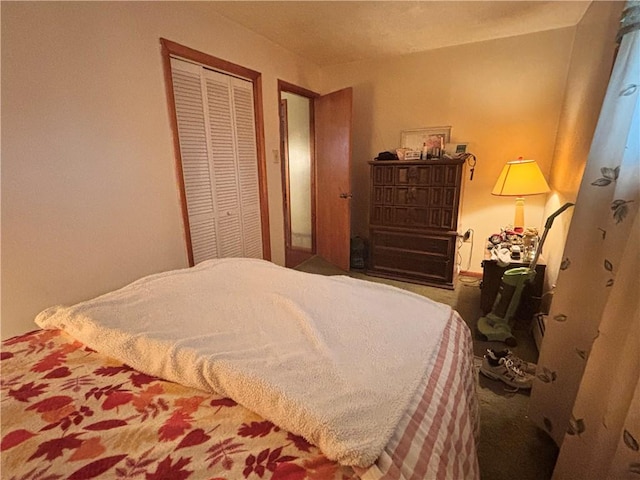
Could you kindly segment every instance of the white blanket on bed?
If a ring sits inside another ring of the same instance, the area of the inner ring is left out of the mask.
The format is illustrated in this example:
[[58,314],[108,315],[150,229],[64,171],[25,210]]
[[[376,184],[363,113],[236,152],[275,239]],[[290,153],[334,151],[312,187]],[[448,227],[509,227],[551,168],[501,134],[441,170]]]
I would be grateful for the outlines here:
[[450,313],[450,307],[396,288],[341,276],[329,277],[298,272],[262,260],[223,259],[204,262],[195,267],[145,277],[121,289],[71,307],[52,307],[39,314],[35,323],[44,328],[60,328],[97,351],[117,359],[142,372],[227,396],[286,430],[299,434],[319,447],[328,458],[347,465],[368,466],[374,462],[389,439],[428,366],[435,361],[434,352]]

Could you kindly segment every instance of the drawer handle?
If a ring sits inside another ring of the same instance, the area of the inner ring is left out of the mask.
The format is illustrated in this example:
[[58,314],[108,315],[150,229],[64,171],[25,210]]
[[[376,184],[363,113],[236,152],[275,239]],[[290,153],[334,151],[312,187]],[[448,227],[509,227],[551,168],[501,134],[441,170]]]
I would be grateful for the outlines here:
[[407,192],[407,202],[410,203],[415,203],[417,199],[417,189],[414,187],[410,188],[409,188]]

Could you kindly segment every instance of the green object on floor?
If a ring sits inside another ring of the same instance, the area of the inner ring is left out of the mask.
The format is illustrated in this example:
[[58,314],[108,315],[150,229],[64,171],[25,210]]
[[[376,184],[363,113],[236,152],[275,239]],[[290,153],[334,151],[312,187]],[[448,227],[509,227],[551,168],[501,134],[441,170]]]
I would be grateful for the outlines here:
[[565,210],[574,205],[573,203],[566,203],[547,218],[544,231],[535,255],[529,266],[510,269],[504,272],[499,290],[491,312],[479,319],[477,323],[478,332],[490,341],[500,341],[514,347],[518,343],[512,333],[511,326],[514,314],[518,308],[523,289],[527,282],[532,282],[536,274],[536,267],[543,244],[555,218]]
[[512,346],[516,346],[516,341],[511,332],[511,321],[519,305],[520,300],[525,284],[533,280],[536,274],[535,269],[528,267],[519,267],[505,271],[502,277],[499,290],[491,312],[485,316],[481,317],[478,321],[477,327],[479,332],[490,341],[500,341]]

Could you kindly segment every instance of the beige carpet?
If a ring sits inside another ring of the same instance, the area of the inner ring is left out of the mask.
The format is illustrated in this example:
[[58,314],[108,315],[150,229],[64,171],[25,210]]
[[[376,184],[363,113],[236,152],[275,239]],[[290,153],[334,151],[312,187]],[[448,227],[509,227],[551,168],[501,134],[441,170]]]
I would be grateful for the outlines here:
[[315,256],[299,265],[295,268],[296,270],[325,275],[348,275],[352,277],[390,285],[410,291],[430,298],[437,301],[451,305],[457,302],[457,291],[398,281],[366,275],[364,271],[356,270],[352,270],[348,272],[342,270],[319,257]]
[[[512,392],[505,384],[479,375],[477,390],[481,409],[481,431],[478,452],[482,480],[550,480],[557,455],[557,447],[547,434],[535,426],[528,418],[529,391]],[[349,272],[341,270],[318,257],[314,257],[295,268],[301,271],[325,275],[346,275],[370,281],[383,283],[405,289],[451,306],[458,311],[474,333],[474,349],[477,369],[487,348],[504,349],[504,343],[482,341],[475,333],[475,325],[480,315],[480,278],[459,276],[454,290],[450,290],[368,276],[362,271],[353,270]],[[533,362],[537,361],[537,350],[531,332],[525,329],[513,331],[518,341],[518,346],[511,349],[520,357]]]

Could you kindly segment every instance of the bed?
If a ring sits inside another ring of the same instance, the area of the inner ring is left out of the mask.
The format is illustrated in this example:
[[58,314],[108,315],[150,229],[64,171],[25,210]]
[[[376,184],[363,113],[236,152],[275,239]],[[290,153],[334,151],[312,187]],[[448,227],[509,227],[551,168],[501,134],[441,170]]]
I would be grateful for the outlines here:
[[[325,277],[287,270],[264,261],[243,259],[207,261],[193,268],[149,276],[117,291],[71,307],[51,307],[37,317],[38,330],[3,341],[1,357],[2,375],[1,478],[32,479],[140,478],[166,479],[479,479],[475,440],[479,425],[470,330],[455,311],[443,305],[388,286],[341,277]],[[390,311],[405,315],[413,308],[425,313],[424,318],[391,318]],[[274,328],[293,325],[294,333],[269,335]],[[304,358],[298,356],[297,331],[305,349]],[[395,387],[393,377],[408,377],[409,383]],[[339,377],[337,383],[326,386],[323,371],[330,377]],[[232,316],[251,317],[248,326]],[[428,351],[412,350],[412,340]],[[236,344],[233,352],[220,338]],[[314,368],[324,358],[331,365]],[[358,423],[371,414],[375,422]],[[398,391],[388,397],[379,390]],[[283,383],[298,382],[283,391]],[[261,369],[267,373],[253,380]]]

